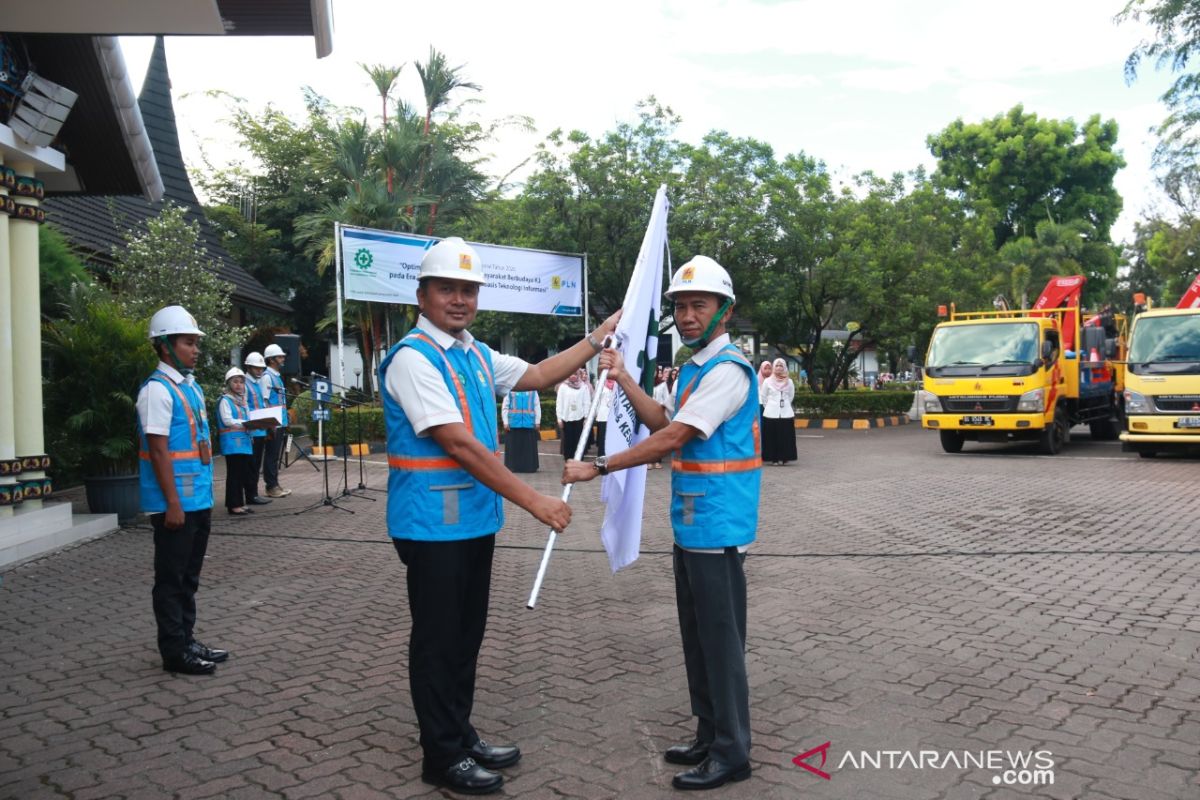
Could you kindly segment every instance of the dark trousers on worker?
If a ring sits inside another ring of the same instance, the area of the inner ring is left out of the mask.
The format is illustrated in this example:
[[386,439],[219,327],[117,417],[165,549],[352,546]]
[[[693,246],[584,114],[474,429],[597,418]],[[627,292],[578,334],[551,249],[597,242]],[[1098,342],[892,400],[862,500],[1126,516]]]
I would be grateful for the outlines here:
[[265,436],[252,438],[252,472],[248,479],[248,485],[249,497],[259,497],[259,478],[263,470],[264,456],[268,439]]
[[278,473],[283,449],[287,437],[285,429],[278,427],[273,430],[273,436],[268,438],[265,448],[262,474],[266,489],[269,490],[279,485]]
[[607,421],[602,421],[595,424],[596,433],[595,434],[595,440],[597,452],[597,457],[601,457],[605,455],[605,443],[606,437]]
[[394,546],[406,568],[407,591],[412,625],[409,643],[409,681],[414,709],[418,722],[425,769],[439,772],[460,761],[480,739],[470,720],[474,696],[477,659],[486,627],[495,535],[464,540],[439,542],[393,539]]
[[251,487],[253,458],[252,454],[225,454],[226,474],[225,507],[231,509],[245,506],[251,497],[255,496]]
[[186,512],[182,528],[170,530],[165,527],[165,513],[159,513],[150,515],[154,538],[154,584],[152,592],[153,609],[157,625],[157,640],[159,650],[164,659],[175,658],[181,655],[194,640],[193,633],[196,617],[195,596],[208,543],[211,521],[211,509]]
[[677,605],[692,713],[697,719],[696,738],[709,744],[709,756],[727,764],[740,765],[748,762],[751,739],[749,715],[748,684],[745,662],[746,614],[746,585],[744,573],[744,555],[734,547],[725,548],[724,553],[694,553],[675,546],[673,556]]

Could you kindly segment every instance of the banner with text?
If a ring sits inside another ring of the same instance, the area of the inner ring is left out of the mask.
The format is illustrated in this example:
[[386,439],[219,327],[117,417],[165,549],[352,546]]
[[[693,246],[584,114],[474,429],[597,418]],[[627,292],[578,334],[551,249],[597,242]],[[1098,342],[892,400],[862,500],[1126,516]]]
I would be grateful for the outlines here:
[[[565,316],[582,316],[583,258],[576,255],[476,243],[471,243],[482,259],[487,282],[480,292],[478,309],[485,310]],[[341,227],[345,295],[346,299],[416,305],[417,278],[422,255],[441,238],[360,228]]]

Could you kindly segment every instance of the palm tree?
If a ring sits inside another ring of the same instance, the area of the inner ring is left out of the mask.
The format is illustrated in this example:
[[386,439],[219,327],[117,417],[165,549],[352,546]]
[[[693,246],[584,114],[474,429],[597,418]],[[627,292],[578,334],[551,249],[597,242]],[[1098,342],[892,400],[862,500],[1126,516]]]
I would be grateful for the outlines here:
[[428,60],[423,64],[417,61],[415,65],[423,86],[426,108],[423,133],[428,137],[433,113],[447,103],[451,92],[457,89],[469,89],[478,91],[482,88],[477,84],[466,81],[460,75],[463,65],[449,68],[445,55],[431,46]]
[[[370,66],[360,63],[359,66],[368,74],[381,98],[382,116],[382,125],[385,131],[388,127],[388,119],[387,110],[391,92],[397,79],[403,68],[403,64],[397,67],[390,67],[383,65],[376,65]],[[393,189],[393,169],[389,166],[387,172],[387,189],[390,194]]]

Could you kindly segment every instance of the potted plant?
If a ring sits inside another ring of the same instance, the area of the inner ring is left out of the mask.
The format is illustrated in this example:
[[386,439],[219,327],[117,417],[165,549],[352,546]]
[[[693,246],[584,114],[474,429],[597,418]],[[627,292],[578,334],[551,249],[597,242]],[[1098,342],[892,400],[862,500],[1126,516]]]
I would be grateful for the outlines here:
[[43,344],[51,365],[45,400],[46,416],[51,428],[51,448],[58,470],[84,478],[89,509],[93,513],[116,513],[122,522],[135,518],[139,510],[136,394],[158,361],[148,343],[145,322],[127,317],[117,302],[101,288],[76,283],[68,297],[62,318],[45,323]]

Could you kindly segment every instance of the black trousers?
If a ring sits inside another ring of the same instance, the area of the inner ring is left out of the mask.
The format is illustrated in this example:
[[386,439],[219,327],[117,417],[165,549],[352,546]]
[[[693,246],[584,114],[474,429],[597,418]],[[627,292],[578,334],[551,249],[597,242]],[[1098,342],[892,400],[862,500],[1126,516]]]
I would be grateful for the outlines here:
[[268,490],[279,485],[278,472],[284,446],[287,438],[286,429],[278,427],[273,430],[274,437],[269,437],[265,446],[262,474],[265,485]]
[[474,696],[477,660],[486,626],[495,535],[457,541],[437,542],[392,539],[396,550],[407,569],[406,580],[412,627],[409,642],[409,681],[413,704],[418,722],[425,769],[441,771],[458,762],[480,738],[470,722]]
[[[574,459],[577,446],[580,439],[584,434],[584,420],[563,421],[561,452],[565,459]],[[588,439],[584,449],[584,454],[591,445],[591,428],[587,432]]]
[[595,424],[596,436],[595,440],[597,451],[597,457],[605,456],[605,444],[607,421],[602,421]]
[[252,438],[252,470],[248,478],[247,490],[250,498],[259,496],[259,478],[262,472],[264,460],[264,455],[267,443],[267,438],[263,436]]
[[230,509],[245,506],[249,499],[255,495],[248,493],[252,490],[247,486],[252,479],[253,454],[248,454],[225,454],[226,471],[225,508]]
[[153,609],[157,625],[157,640],[160,653],[164,659],[178,657],[194,641],[193,632],[196,616],[195,597],[209,537],[211,521],[211,508],[199,511],[185,512],[185,522],[181,528],[172,531],[165,528],[165,513],[151,514],[150,519],[154,533],[154,583],[152,593]]
[[677,605],[692,713],[697,719],[696,739],[709,743],[710,755],[727,764],[740,765],[748,762],[751,739],[749,716],[748,683],[745,662],[746,610],[745,555],[732,546],[721,553],[694,553],[675,546],[673,556]]

